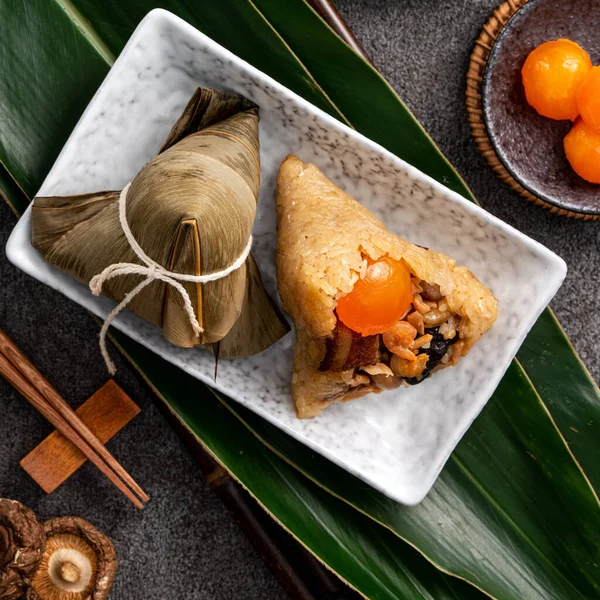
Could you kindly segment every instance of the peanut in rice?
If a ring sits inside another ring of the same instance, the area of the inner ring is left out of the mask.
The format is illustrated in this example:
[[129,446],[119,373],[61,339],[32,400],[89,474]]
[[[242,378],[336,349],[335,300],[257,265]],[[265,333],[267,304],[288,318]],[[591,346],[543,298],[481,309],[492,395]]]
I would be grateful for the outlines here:
[[422,298],[420,294],[415,294],[413,297],[413,305],[419,313],[424,314],[431,310],[430,306],[425,303]]
[[418,349],[421,348],[430,343],[433,338],[432,334],[427,334],[421,336],[414,340],[410,348],[413,352]]
[[461,358],[464,347],[464,341],[457,341],[452,347],[452,353],[450,359],[451,364],[455,367],[459,360]]
[[420,285],[422,289],[423,297],[428,300],[435,301],[439,301],[443,299],[439,284],[432,284],[425,281],[421,281]]
[[398,356],[394,355],[391,360],[390,367],[396,376],[404,378],[411,378],[420,376],[425,369],[428,358],[429,357],[423,353],[418,355],[414,361],[408,361]]
[[426,328],[431,328],[436,327],[441,325],[445,322],[450,318],[452,313],[449,311],[442,311],[438,309],[432,309],[424,314],[423,317],[424,323]]
[[415,327],[419,335],[424,335],[424,323],[422,314],[418,311],[414,311],[405,318],[409,323]]
[[439,334],[443,336],[445,340],[452,339],[456,336],[456,331],[452,324],[452,316],[447,322],[442,324],[439,328]]
[[423,290],[418,279],[414,277],[411,277],[412,291],[412,295],[414,295],[418,293],[420,294]]
[[400,356],[408,360],[414,360],[414,354],[408,350],[417,334],[416,328],[407,321],[398,321],[391,329],[382,335],[382,340],[387,349],[391,352]]

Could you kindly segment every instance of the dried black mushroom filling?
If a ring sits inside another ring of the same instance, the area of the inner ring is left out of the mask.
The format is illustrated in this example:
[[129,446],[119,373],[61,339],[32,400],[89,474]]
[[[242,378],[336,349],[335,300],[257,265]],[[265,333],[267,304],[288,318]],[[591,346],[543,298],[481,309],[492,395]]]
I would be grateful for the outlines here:
[[437,284],[430,284],[413,277],[413,301],[406,315],[389,330],[382,334],[364,336],[348,328],[338,319],[332,336],[326,340],[326,352],[318,370],[337,372],[352,370],[356,376],[356,380],[380,390],[398,387],[403,382],[409,385],[416,385],[428,377],[440,365],[457,363],[462,353],[464,343],[460,339],[458,330],[461,318],[451,311]]
[[429,342],[428,347],[423,347],[422,352],[428,356],[424,370],[419,377],[405,378],[404,381],[410,385],[416,385],[431,375],[431,373],[441,362],[445,355],[447,355],[450,346],[458,340],[458,335],[451,339],[444,339],[444,336],[439,333],[439,327],[425,330],[426,334],[432,335],[432,340]]

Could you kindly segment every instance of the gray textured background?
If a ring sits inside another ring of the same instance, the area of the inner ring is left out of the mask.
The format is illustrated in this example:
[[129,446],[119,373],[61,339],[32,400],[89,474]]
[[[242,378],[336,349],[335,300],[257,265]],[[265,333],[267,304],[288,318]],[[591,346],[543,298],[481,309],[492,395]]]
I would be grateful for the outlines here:
[[[142,413],[107,446],[150,494],[152,501],[142,513],[132,508],[93,467],[86,465],[51,496],[46,496],[18,466],[18,461],[51,431],[51,427],[0,378],[0,496],[15,497],[32,507],[42,519],[71,513],[89,519],[113,539],[119,555],[120,571],[111,596],[114,600],[191,598],[212,599],[280,599],[286,595],[205,482],[201,472],[157,410],[150,397],[123,360],[119,358],[117,380],[142,408]],[[566,260],[570,271],[552,306],[596,380],[600,377],[598,293],[600,289],[600,226],[593,223],[585,223],[552,216],[526,203],[497,180],[478,153],[470,135],[464,105],[464,79],[474,39],[498,1],[476,0],[449,3],[436,0],[338,0],[338,6],[369,54],[455,166],[487,210],[554,250]],[[98,330],[86,312],[13,268],[2,255],[0,259],[0,325],[75,407],[105,382],[106,374],[93,342]],[[4,246],[16,219],[6,206],[0,203],[0,248]]]

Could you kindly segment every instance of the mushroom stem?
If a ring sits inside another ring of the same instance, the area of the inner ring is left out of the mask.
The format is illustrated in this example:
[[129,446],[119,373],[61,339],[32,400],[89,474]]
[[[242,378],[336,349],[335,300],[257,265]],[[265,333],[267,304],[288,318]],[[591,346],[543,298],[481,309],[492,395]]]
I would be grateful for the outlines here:
[[70,583],[75,583],[80,580],[81,573],[79,567],[70,561],[66,561],[61,564],[59,570],[60,576],[65,582]]

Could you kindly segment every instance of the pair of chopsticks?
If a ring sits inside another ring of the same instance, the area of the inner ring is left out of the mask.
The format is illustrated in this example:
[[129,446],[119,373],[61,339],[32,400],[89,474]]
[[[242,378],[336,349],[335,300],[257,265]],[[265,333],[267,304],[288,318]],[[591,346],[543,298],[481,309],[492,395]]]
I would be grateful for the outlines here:
[[36,368],[1,329],[0,331],[0,373],[67,439],[72,443],[133,503],[141,510],[149,498],[141,488],[98,439],[94,434]]

